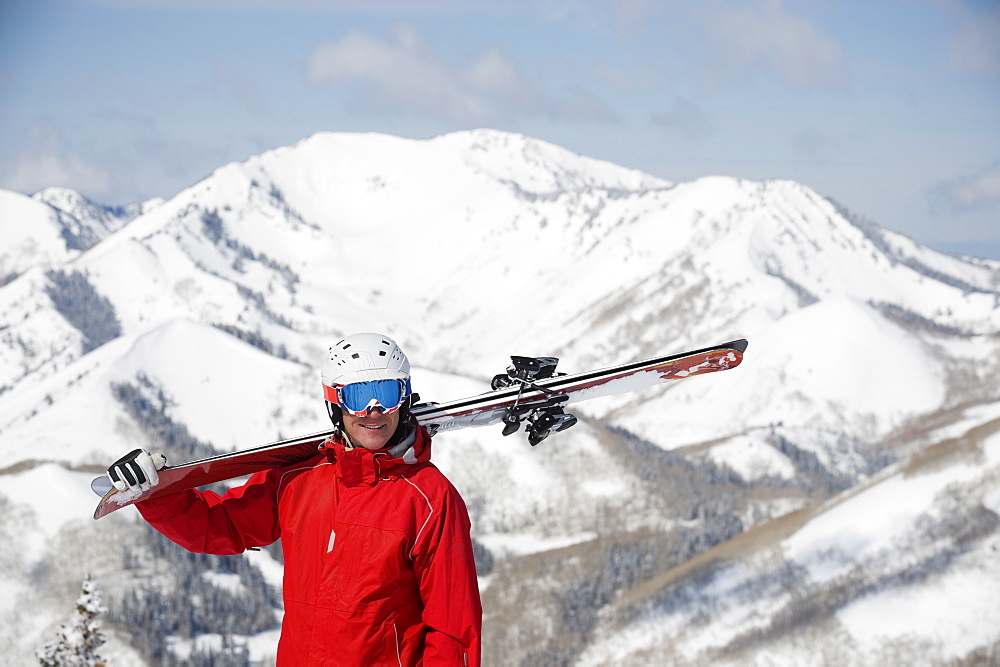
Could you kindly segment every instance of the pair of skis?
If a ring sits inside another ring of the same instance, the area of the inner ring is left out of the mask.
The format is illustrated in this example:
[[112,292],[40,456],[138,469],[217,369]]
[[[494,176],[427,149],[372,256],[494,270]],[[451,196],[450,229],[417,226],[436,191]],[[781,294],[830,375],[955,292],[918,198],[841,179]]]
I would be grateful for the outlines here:
[[[748,344],[747,340],[741,339],[713,347],[570,375],[555,372],[558,359],[550,357],[513,357],[506,373],[495,376],[491,384],[492,390],[483,394],[446,403],[423,403],[413,407],[412,414],[430,433],[503,423],[503,435],[511,435],[525,425],[529,442],[533,447],[552,434],[569,428],[577,422],[576,417],[565,411],[566,406],[594,398],[621,394],[688,377],[731,369],[740,364]],[[159,483],[144,493],[115,491],[107,477],[96,478],[91,486],[102,498],[94,514],[95,520],[136,502],[297,462],[310,457],[335,431],[329,430],[250,449],[227,453],[159,470]]]

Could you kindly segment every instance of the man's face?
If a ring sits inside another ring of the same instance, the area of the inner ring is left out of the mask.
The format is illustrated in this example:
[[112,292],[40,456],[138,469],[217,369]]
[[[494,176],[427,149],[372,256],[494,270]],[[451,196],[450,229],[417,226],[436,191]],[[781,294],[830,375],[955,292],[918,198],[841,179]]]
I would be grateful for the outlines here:
[[383,448],[396,430],[399,422],[400,414],[399,410],[387,415],[380,408],[371,408],[366,416],[354,416],[345,411],[343,415],[344,425],[346,433],[353,445],[372,450],[377,450]]

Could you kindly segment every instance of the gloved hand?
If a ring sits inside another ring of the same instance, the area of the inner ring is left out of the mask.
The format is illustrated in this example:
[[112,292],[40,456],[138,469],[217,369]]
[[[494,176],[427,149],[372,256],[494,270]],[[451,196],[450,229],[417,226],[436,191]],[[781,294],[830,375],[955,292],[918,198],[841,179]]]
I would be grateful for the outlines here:
[[166,457],[159,453],[151,454],[143,449],[136,449],[124,456],[109,467],[107,476],[118,491],[130,490],[136,492],[143,492],[159,483],[159,479],[157,471],[166,465]]

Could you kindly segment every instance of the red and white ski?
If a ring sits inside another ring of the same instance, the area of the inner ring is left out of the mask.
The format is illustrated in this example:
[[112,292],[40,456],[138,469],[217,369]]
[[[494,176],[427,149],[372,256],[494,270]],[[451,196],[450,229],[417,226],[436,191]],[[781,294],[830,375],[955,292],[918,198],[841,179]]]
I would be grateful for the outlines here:
[[[713,347],[625,364],[598,370],[566,375],[555,373],[557,358],[513,357],[506,374],[497,375],[492,382],[493,390],[479,395],[446,403],[417,404],[412,410],[414,417],[433,434],[442,431],[504,423],[504,435],[513,434],[525,423],[530,445],[536,445],[551,434],[569,428],[577,419],[563,410],[568,405],[594,398],[621,394],[688,377],[731,369],[740,364],[748,344],[747,340],[741,339]],[[118,509],[143,500],[238,477],[300,461],[310,457],[335,431],[329,430],[253,448],[219,455],[175,466],[168,466],[159,471],[159,483],[144,493],[117,492],[106,477],[95,478],[91,486],[102,498],[93,517],[98,519]]]

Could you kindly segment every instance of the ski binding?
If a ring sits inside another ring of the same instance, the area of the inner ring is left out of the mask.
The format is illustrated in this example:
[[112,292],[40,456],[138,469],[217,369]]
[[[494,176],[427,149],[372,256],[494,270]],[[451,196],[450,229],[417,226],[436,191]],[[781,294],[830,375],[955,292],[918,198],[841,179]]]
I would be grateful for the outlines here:
[[[558,394],[536,384],[535,381],[564,375],[555,371],[559,359],[553,357],[535,357],[511,356],[512,363],[505,374],[497,374],[491,382],[492,390],[498,390],[516,386],[519,390],[515,402],[506,408],[502,420],[504,424],[502,435],[508,436],[518,431],[523,421],[528,421],[527,433],[529,445],[534,446],[538,444],[552,433],[566,430],[577,423],[577,417],[563,411],[562,406],[570,401],[567,394]],[[525,388],[533,389],[552,396],[541,400],[521,402]]]

